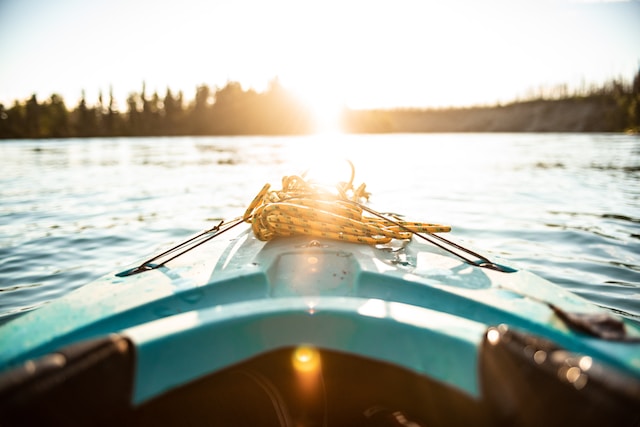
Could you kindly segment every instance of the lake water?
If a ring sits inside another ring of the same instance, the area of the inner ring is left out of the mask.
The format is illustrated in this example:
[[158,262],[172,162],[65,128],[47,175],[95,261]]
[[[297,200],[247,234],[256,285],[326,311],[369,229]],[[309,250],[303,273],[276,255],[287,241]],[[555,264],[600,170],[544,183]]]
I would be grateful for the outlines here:
[[282,175],[300,174],[311,166],[332,181],[349,180],[350,169],[344,159],[350,159],[356,167],[355,184],[365,182],[372,195],[370,202],[375,209],[400,213],[413,220],[451,224],[453,231],[446,237],[470,246],[489,256],[501,256],[503,263],[530,270],[594,302],[640,321],[640,136],[604,134],[387,134],[383,135],[326,135],[295,137],[194,137],[0,141],[0,318],[6,318],[31,309],[59,297],[92,280],[148,256],[216,223],[239,215],[267,181],[279,188]]

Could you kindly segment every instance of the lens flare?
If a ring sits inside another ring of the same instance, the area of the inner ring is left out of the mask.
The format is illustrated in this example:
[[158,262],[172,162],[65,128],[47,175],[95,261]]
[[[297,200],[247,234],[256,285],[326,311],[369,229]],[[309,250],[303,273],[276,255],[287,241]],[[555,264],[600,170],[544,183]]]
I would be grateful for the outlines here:
[[302,346],[295,349],[292,356],[292,363],[296,372],[301,373],[310,373],[317,372],[320,368],[320,363],[321,361],[319,352],[315,348],[308,346]]

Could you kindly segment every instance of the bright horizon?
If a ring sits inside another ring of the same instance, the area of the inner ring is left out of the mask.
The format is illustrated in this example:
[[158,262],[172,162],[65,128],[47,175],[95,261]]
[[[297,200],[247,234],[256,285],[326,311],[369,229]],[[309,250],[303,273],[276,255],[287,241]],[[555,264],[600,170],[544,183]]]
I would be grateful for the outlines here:
[[184,0],[180,2],[116,0],[108,1],[60,0],[1,0],[0,5],[0,102],[8,106],[35,93],[41,101],[56,93],[62,95],[68,108],[76,107],[84,89],[88,103],[95,103],[100,92],[107,97],[111,85],[120,110],[124,110],[127,94],[140,91],[144,81],[148,93],[183,90],[186,99],[191,100],[198,85],[205,84],[213,89],[235,80],[246,89],[264,90],[272,79],[278,78],[282,85],[312,106],[318,116],[328,121],[341,107],[368,108],[467,106],[512,101],[540,88],[567,84],[570,90],[619,78],[630,79],[640,68],[640,1],[496,0],[412,1],[315,1],[277,0],[206,1]]

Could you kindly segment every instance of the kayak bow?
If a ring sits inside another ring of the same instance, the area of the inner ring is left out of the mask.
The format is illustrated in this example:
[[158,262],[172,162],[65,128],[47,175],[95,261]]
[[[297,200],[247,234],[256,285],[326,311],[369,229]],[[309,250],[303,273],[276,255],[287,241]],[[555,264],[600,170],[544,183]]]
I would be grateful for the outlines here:
[[278,425],[569,425],[638,425],[640,419],[640,326],[590,303],[529,272],[502,265],[433,233],[449,231],[449,226],[405,221],[397,216],[378,213],[360,202],[368,196],[363,185],[354,190],[353,178],[332,194],[296,176],[284,179],[282,190],[272,191],[266,185],[242,217],[222,223],[157,256],[118,273],[111,274],[0,327],[0,425],[40,423],[149,425],[153,424]]

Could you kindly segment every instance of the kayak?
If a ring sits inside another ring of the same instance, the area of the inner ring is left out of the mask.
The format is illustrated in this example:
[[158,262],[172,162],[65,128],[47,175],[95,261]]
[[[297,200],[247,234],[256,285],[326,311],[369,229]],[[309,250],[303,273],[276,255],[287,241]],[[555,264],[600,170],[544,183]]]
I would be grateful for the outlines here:
[[333,192],[309,183],[303,176],[284,177],[281,191],[264,187],[242,217],[219,224],[158,255],[101,278],[0,327],[0,425],[190,425],[333,426],[585,425],[640,426],[640,325],[577,296],[532,273],[485,256],[443,236],[449,226],[410,222],[396,214],[383,214],[367,207],[365,186],[353,187],[353,173],[349,182],[339,184]]

